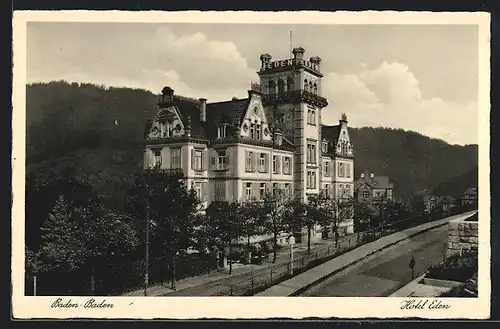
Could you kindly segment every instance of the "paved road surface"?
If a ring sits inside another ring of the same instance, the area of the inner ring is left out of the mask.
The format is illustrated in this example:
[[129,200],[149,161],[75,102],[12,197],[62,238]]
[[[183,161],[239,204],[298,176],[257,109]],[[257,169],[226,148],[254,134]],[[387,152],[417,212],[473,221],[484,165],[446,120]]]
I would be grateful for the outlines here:
[[414,271],[415,277],[426,270],[430,265],[442,262],[447,246],[448,226],[445,225],[413,237],[372,256],[358,264],[339,273],[302,294],[302,296],[331,296],[354,297],[373,297],[388,296],[412,280],[411,271],[408,265],[410,258],[414,255],[416,262]]

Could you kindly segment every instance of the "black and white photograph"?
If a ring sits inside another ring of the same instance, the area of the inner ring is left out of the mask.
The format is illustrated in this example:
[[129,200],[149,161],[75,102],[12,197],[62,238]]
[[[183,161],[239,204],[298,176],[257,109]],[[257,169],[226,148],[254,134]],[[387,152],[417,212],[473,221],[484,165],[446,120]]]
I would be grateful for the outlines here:
[[[277,13],[208,13],[174,14],[130,13],[121,19],[118,12],[30,13],[14,15],[13,176],[14,197],[13,210],[13,298],[23,316],[48,317],[82,316],[141,317],[199,317],[223,317],[252,317],[295,316],[292,309],[305,304],[297,316],[363,317],[373,315],[483,318],[489,316],[489,222],[489,16],[481,13],[419,18],[418,13],[366,14],[361,13],[288,15]],[[208,301],[229,307],[207,306]],[[364,297],[359,303],[349,297]],[[140,311],[155,304],[154,310]]]

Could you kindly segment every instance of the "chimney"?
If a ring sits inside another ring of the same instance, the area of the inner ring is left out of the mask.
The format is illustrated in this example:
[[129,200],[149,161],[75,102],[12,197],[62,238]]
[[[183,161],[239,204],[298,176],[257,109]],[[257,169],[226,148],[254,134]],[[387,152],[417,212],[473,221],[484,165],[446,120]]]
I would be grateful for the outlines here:
[[374,176],[374,173],[371,173],[370,175],[370,179],[371,177],[373,180]]
[[206,105],[207,99],[203,98],[201,98],[199,99],[200,103],[200,122],[206,122]]
[[364,172],[363,174],[362,172],[360,177],[361,177],[363,180],[365,176]]

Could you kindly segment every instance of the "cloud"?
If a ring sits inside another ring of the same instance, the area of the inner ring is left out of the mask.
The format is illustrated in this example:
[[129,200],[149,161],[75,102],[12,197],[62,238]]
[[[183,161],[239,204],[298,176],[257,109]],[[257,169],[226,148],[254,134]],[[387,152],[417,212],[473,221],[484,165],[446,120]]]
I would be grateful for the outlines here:
[[325,76],[323,83],[323,92],[331,104],[323,112],[323,117],[327,124],[336,123],[341,113],[347,113],[351,126],[380,126],[413,130],[428,136],[442,139],[452,143],[465,144],[478,142],[477,115],[478,110],[475,101],[465,104],[449,101],[436,97],[427,99],[423,96],[419,87],[419,82],[407,65],[395,62],[391,63],[383,62],[381,65],[371,70],[364,68],[356,74],[345,74],[331,73]]
[[88,36],[84,28],[77,33],[60,33],[57,39],[49,39],[45,33],[47,40],[44,47],[36,47],[36,53],[28,57],[29,82],[56,80],[64,79],[68,81],[89,82],[103,85],[142,88],[158,93],[165,85],[171,86],[174,90],[187,96],[206,97],[213,101],[227,99],[233,96],[244,97],[252,79],[256,78],[254,70],[249,68],[246,60],[238,51],[234,43],[227,41],[210,40],[202,32],[178,36],[165,27],[160,27],[148,38],[141,34],[119,35],[108,36],[104,28],[103,35]]

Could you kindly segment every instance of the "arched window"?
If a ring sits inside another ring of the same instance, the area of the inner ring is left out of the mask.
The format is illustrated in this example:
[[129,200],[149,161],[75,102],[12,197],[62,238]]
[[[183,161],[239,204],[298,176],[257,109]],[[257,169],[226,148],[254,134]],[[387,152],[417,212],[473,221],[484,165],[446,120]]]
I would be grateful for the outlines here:
[[279,79],[278,82],[278,94],[284,94],[285,89],[284,91],[285,84],[283,80],[281,79]]
[[309,92],[313,92],[313,85],[311,81],[309,81]]
[[269,80],[268,84],[269,94],[275,94],[276,92],[276,88],[275,81],[273,80]]
[[292,77],[288,77],[287,80],[287,91],[291,91],[294,90],[294,84],[293,79]]
[[304,82],[304,89],[305,91],[309,91],[309,85],[307,79],[305,79]]
[[313,92],[314,94],[318,94],[318,88],[316,83],[314,83],[313,88]]

